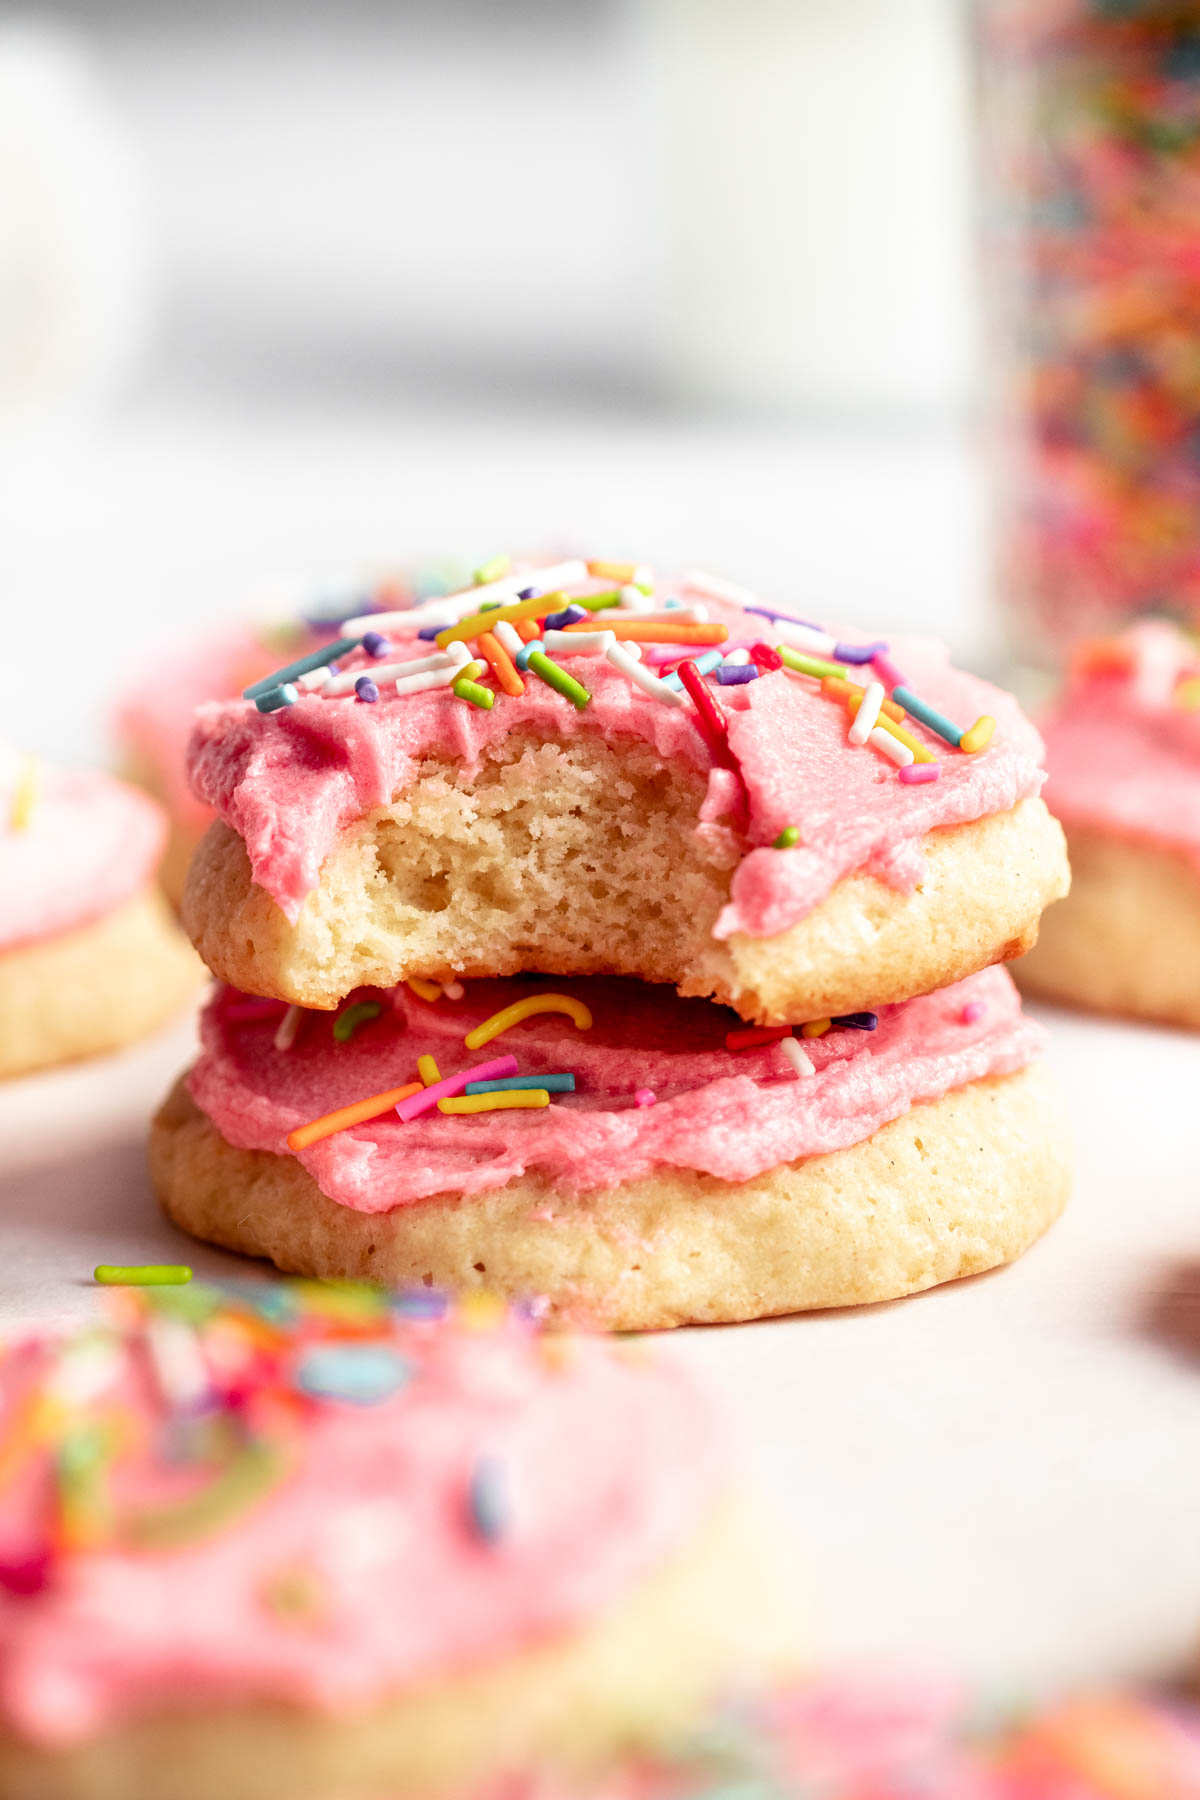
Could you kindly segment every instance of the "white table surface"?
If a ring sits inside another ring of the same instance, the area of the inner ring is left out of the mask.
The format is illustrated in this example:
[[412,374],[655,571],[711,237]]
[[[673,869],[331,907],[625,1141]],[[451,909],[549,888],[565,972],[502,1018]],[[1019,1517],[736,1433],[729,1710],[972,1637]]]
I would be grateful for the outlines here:
[[[911,1656],[1009,1687],[1172,1672],[1192,1653],[1200,1618],[1200,1374],[1149,1337],[1143,1316],[1173,1271],[1200,1254],[1200,1142],[1191,1126],[1200,1080],[1200,1038],[1050,1014],[1054,1059],[1071,1101],[1080,1146],[1077,1191],[1066,1217],[1018,1266],[892,1305],[675,1334],[673,1346],[712,1376],[739,1418],[753,1463],[808,1561],[821,1643],[836,1657]],[[96,1263],[189,1260],[198,1275],[246,1269],[238,1259],[189,1244],[157,1215],[143,1164],[146,1118],[191,1052],[193,1022],[186,1017],[154,1040],[108,1059],[0,1087],[0,1328],[48,1316],[87,1316],[99,1302],[89,1274]]]

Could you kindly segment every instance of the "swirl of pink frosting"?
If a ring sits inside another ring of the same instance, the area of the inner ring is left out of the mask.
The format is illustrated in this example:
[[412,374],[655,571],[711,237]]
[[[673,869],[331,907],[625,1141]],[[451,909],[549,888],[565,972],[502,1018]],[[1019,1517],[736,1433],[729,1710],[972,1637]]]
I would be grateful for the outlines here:
[[[0,1717],[6,1730],[47,1747],[78,1742],[112,1722],[168,1706],[274,1701],[336,1713],[456,1675],[585,1625],[683,1543],[730,1480],[724,1430],[691,1378],[665,1358],[630,1358],[600,1339],[548,1347],[514,1315],[485,1322],[416,1316],[433,1296],[422,1289],[413,1317],[375,1291],[346,1310],[346,1290],[249,1284],[206,1317],[195,1312],[204,1291],[186,1290],[188,1311],[145,1304],[125,1326],[92,1327],[66,1343],[44,1338],[13,1347],[0,1365]],[[228,1498],[231,1464],[267,1469]],[[482,1510],[477,1498],[483,1469],[501,1498]],[[91,1460],[70,1453],[85,1437]]]
[[[191,1095],[230,1144],[287,1154],[287,1133],[314,1118],[417,1079],[417,1056],[432,1053],[444,1076],[509,1050],[523,1073],[574,1072],[577,1088],[543,1109],[451,1116],[432,1111],[402,1124],[392,1112],[301,1149],[299,1159],[328,1198],[360,1212],[382,1212],[442,1192],[483,1193],[536,1170],[569,1194],[617,1185],[663,1168],[693,1169],[738,1183],[789,1161],[855,1144],[912,1106],[979,1078],[1022,1068],[1043,1049],[1042,1028],[1023,1016],[1009,975],[996,966],[934,994],[881,1009],[877,1030],[836,1029],[803,1043],[816,1074],[799,1081],[777,1045],[728,1051],[724,1035],[743,1026],[730,1011],[703,999],[681,999],[667,989],[614,979],[473,982],[461,1001],[422,1002],[402,986],[385,997],[385,1012],[343,1044],[333,1038],[330,1014],[309,1013],[292,1050],[273,1048],[280,1013],[244,1018],[236,998],[217,994],[202,1015],[202,1053],[188,1078]],[[582,1032],[561,1014],[537,1014],[474,1054],[463,1047],[467,1031],[513,1000],[549,988],[585,999],[595,1023]],[[638,1106],[633,1096],[651,1089],[657,1103]]]
[[1064,691],[1045,723],[1048,804],[1065,824],[1085,827],[1162,849],[1178,851],[1200,868],[1200,652],[1173,624],[1147,621],[1114,638],[1084,647]]
[[0,785],[0,952],[85,926],[133,898],[153,880],[166,832],[161,808],[138,790],[95,770],[61,770],[43,764],[38,768],[36,794],[26,826],[11,827],[12,781]]
[[[747,830],[729,839],[741,856],[715,935],[774,936],[807,915],[848,873],[867,872],[901,889],[912,889],[923,876],[922,840],[928,832],[1009,809],[1042,788],[1041,740],[1011,696],[950,666],[945,646],[925,638],[897,638],[890,651],[916,693],[965,730],[983,713],[996,718],[997,732],[984,752],[966,756],[930,737],[942,760],[940,780],[908,786],[875,752],[848,745],[846,710],[804,679],[779,670],[743,685],[715,688],[749,805]],[[665,760],[680,760],[709,778],[708,796],[695,829],[711,833],[728,813],[735,788],[727,769],[715,769],[691,708],[670,708],[637,689],[598,653],[567,659],[592,696],[583,710],[532,676],[522,697],[499,696],[490,712],[467,705],[445,689],[399,697],[385,686],[376,705],[309,695],[290,708],[261,716],[248,701],[200,708],[188,753],[192,790],[244,839],[254,879],[294,922],[341,830],[404,791],[429,755],[452,759],[473,775],[489,747],[513,731],[561,740],[582,734],[652,744]],[[786,637],[788,628],[692,589],[683,579],[663,584],[662,592],[706,605],[712,621],[728,625],[726,648]],[[800,828],[800,846],[783,857],[766,848],[789,824]],[[419,656],[430,648],[415,638],[419,615],[407,642],[389,625],[393,648]],[[844,642],[862,643],[863,634],[844,630]],[[604,585],[593,580],[568,591],[584,592]]]

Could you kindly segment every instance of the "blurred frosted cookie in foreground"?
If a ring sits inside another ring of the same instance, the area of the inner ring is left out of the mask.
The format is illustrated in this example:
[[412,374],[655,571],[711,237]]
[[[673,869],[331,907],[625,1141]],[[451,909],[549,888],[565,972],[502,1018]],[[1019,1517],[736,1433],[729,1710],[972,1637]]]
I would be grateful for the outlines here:
[[1046,914],[1038,947],[1016,967],[1027,991],[1092,1009],[1200,1028],[1200,653],[1194,640],[1169,623],[1148,621],[1116,637],[1084,642],[1078,649],[1063,692],[1045,724],[1048,803],[1066,829],[1072,872],[1071,894]]
[[62,770],[15,751],[0,748],[0,1076],[11,1076],[118,1048],[154,1030],[180,1008],[199,985],[203,972],[160,895],[155,876],[166,828],[161,810],[137,790],[96,770]]
[[556,1318],[631,1330],[720,1321],[889,1299],[1014,1260],[1058,1217],[1070,1185],[1070,1140],[1060,1098],[1042,1061],[1043,1030],[1025,1017],[1009,975],[997,966],[925,997],[800,1028],[748,1028],[730,1010],[650,984],[614,979],[478,981],[446,994],[424,983],[356,993],[335,1016],[219,990],[202,1014],[202,1055],[163,1106],[151,1129],[150,1162],[156,1192],[171,1219],[196,1236],[301,1274],[537,1294]]
[[285,583],[291,605],[286,613],[279,602],[259,623],[235,624],[202,635],[187,644],[164,647],[148,657],[121,697],[113,722],[123,774],[153,795],[166,809],[170,828],[159,878],[174,907],[179,908],[190,858],[214,818],[213,810],[195,797],[186,776],[186,751],[196,709],[206,702],[230,699],[286,660],[302,656],[331,641],[337,630],[336,619],[350,607],[360,611],[406,608],[421,597],[440,592],[454,580],[446,571],[430,566],[413,581],[403,574],[308,589],[298,582]]
[[776,1550],[742,1489],[719,1419],[687,1373],[663,1358],[596,1340],[542,1339],[528,1315],[480,1297],[457,1311],[431,1288],[387,1297],[376,1289],[249,1284],[127,1295],[105,1324],[12,1345],[0,1365],[0,1793],[16,1800],[350,1800],[460,1800],[597,1788],[603,1772],[633,1757],[649,1757],[694,1731],[718,1698],[798,1669],[797,1628]]
[[906,999],[1022,952],[1034,941],[1041,912],[1068,881],[1061,833],[1041,802],[1041,741],[1010,695],[951,667],[944,646],[915,636],[888,643],[805,621],[711,575],[657,576],[637,566],[577,561],[509,568],[506,556],[476,587],[407,611],[342,620],[337,676],[317,678],[316,653],[282,665],[238,701],[201,709],[189,754],[193,792],[220,815],[194,858],[182,913],[212,972],[243,991],[331,1009],[357,986],[522,973],[631,975],[720,1000],[758,1023],[802,1022]]

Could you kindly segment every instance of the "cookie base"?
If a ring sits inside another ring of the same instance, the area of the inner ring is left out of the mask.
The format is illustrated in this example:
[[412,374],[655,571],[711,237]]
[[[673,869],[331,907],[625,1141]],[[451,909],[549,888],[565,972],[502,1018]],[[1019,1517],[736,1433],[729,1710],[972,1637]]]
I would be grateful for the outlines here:
[[155,1190],[170,1219],[197,1237],[307,1276],[371,1279],[390,1285],[489,1289],[512,1297],[545,1296],[553,1317],[629,1331],[744,1319],[891,1299],[1015,1259],[1049,1226],[1065,1204],[1069,1185],[1068,1133],[1057,1089],[1045,1066],[1035,1065],[1011,1075],[981,1079],[913,1109],[853,1147],[787,1164],[740,1185],[692,1171],[664,1169],[610,1191],[574,1198],[534,1175],[470,1199],[446,1194],[380,1214],[357,1213],[328,1199],[300,1163],[288,1156],[231,1147],[178,1083],[151,1126],[150,1165]]
[[802,1022],[911,998],[1022,953],[1035,941],[1041,911],[1068,886],[1062,831],[1039,800],[925,837],[926,877],[915,891],[901,891],[865,875],[847,876],[807,917],[774,938],[712,937],[743,847],[728,830],[696,827],[707,790],[696,770],[663,765],[653,748],[582,739],[559,745],[515,735],[499,745],[468,786],[457,764],[429,760],[405,793],[342,832],[294,926],[252,877],[243,841],[222,821],[211,827],[193,860],[183,904],[183,920],[205,962],[218,977],[245,991],[329,1011],[357,986],[389,986],[415,975],[438,980],[538,972],[548,975],[618,974],[673,985],[683,994],[713,997],[758,1023]]
[[79,929],[0,953],[0,1079],[114,1050],[153,1031],[168,1020],[200,986],[205,974],[156,887],[150,886],[132,900]]
[[9,1800],[293,1800],[379,1800],[379,1795],[457,1796],[512,1770],[544,1769],[585,1779],[622,1752],[665,1747],[695,1726],[720,1689],[746,1688],[798,1670],[803,1649],[794,1582],[780,1578],[777,1541],[751,1502],[733,1495],[712,1509],[680,1552],[583,1629],[450,1679],[429,1683],[390,1701],[334,1716],[269,1704],[195,1706],[119,1724],[77,1749],[46,1751],[0,1735],[0,1792]]
[[1088,1010],[1200,1029],[1200,877],[1193,864],[1180,854],[1088,829],[1068,826],[1067,834],[1073,877],[1070,897],[1049,909],[1037,948],[1012,971],[1024,992]]

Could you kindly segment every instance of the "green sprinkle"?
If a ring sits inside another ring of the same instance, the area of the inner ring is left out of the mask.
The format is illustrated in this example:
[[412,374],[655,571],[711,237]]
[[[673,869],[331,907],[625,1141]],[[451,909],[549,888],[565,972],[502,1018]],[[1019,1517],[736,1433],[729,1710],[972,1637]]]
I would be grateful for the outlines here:
[[509,571],[510,559],[507,554],[497,554],[474,570],[473,581],[475,585],[484,585],[501,578]]
[[832,677],[848,679],[848,670],[842,665],[805,656],[788,646],[780,643],[775,648],[782,661],[788,668],[817,678]]
[[590,595],[570,597],[569,604],[579,605],[589,611],[599,611],[620,606],[620,589],[613,589]]
[[232,1453],[228,1462],[207,1487],[173,1505],[133,1515],[122,1522],[121,1537],[138,1549],[167,1550],[215,1535],[275,1487],[287,1472],[287,1461],[282,1451],[267,1443],[252,1441]]
[[591,696],[589,691],[557,665],[543,651],[534,651],[528,658],[527,666],[535,671],[546,683],[572,701],[577,708],[581,709],[589,703]]
[[799,841],[800,837],[799,828],[791,825],[782,830],[774,842],[773,847],[780,850],[793,848]]
[[493,600],[481,603],[478,610],[482,613],[497,610],[502,606],[503,602],[499,600]]
[[341,1043],[348,1042],[360,1026],[378,1017],[382,1011],[382,1004],[376,1001],[364,1001],[352,1005],[339,1014],[333,1024],[332,1030],[335,1040]]
[[167,1286],[184,1285],[192,1280],[192,1269],[184,1265],[150,1265],[122,1266],[101,1264],[94,1268],[94,1281],[100,1285]]
[[470,679],[461,678],[453,683],[452,691],[456,697],[489,711],[494,704],[495,696],[493,691]]

